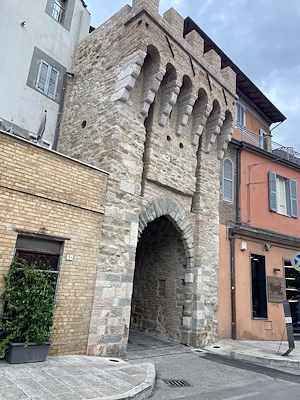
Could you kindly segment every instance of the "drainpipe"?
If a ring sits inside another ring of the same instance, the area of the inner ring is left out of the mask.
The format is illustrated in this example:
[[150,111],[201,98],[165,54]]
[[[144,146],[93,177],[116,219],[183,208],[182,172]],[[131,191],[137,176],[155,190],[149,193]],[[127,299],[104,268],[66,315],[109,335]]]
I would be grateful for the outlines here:
[[[229,228],[230,252],[230,257],[231,279],[231,336],[233,340],[236,340],[236,303],[235,280],[235,236],[233,231],[233,227]],[[236,164],[237,171],[236,176],[237,176],[236,183],[236,224],[239,225],[240,223],[240,154],[244,149],[246,145],[242,145],[237,149]]]
[[237,185],[236,194],[236,223],[239,224],[240,224],[240,153],[244,150],[245,146],[246,145],[242,145],[237,151],[236,161],[237,175],[237,182],[236,187]]
[[61,121],[62,111],[65,95],[68,75],[74,77],[74,74],[69,72],[65,72],[63,79],[61,94],[59,106],[59,109],[57,117],[57,121],[55,130],[55,134],[53,142],[52,149],[55,150],[57,149],[58,136],[60,128]]
[[230,251],[231,277],[231,338],[236,341],[236,307],[235,288],[235,266],[234,247],[234,243],[235,237],[233,231],[233,227],[229,228]]

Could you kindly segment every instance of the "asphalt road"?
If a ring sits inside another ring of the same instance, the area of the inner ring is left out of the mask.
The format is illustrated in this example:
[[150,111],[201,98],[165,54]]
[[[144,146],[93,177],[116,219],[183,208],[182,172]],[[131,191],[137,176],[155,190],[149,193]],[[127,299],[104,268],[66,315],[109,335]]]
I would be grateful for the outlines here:
[[300,370],[281,370],[229,359],[221,356],[204,352],[195,352],[186,347],[159,339],[144,336],[140,338],[136,336],[129,347],[126,359],[131,362],[138,362],[147,361],[154,364],[157,372],[157,380],[150,400],[170,399],[219,400],[257,399],[262,400],[295,400],[300,398]]

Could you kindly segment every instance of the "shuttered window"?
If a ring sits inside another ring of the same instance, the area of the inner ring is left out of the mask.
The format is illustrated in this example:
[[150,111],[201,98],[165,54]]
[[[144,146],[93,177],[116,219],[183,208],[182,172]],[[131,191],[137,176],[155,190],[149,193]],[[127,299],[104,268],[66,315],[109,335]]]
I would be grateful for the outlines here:
[[236,120],[237,124],[242,125],[240,126],[245,127],[245,111],[244,107],[237,103],[236,106]]
[[234,202],[234,170],[232,161],[228,158],[223,159],[223,169],[222,190],[222,196],[223,200]]
[[45,61],[41,59],[37,78],[36,87],[37,89],[49,97],[55,99],[55,98],[57,87],[59,72],[53,67]]
[[291,179],[289,181],[290,190],[291,208],[291,216],[297,218],[298,218],[298,210],[297,191],[297,183],[295,180]]
[[288,215],[298,219],[298,211],[297,188],[297,182],[292,179],[287,179],[283,177],[276,175],[276,173],[272,171],[269,171],[269,202],[270,210],[284,215]]

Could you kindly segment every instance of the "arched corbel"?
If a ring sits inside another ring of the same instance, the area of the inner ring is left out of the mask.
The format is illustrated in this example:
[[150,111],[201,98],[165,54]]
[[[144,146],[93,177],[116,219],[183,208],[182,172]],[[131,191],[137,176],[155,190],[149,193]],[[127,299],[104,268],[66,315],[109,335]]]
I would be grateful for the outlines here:
[[229,111],[226,111],[225,116],[225,120],[222,127],[219,135],[217,141],[217,157],[220,161],[221,160],[223,159],[225,150],[226,150],[231,139],[234,131],[234,123],[232,115]]
[[183,76],[183,82],[177,102],[178,106],[177,120],[176,133],[179,137],[182,135],[184,127],[187,125],[190,114],[191,115],[197,96],[192,93],[193,88],[192,87],[192,82],[188,76]]
[[129,56],[125,59],[121,68],[116,85],[115,91],[111,97],[111,101],[115,101],[120,100],[126,102],[128,99],[131,91],[134,87],[137,79],[141,71],[141,68],[144,62],[145,56],[146,58],[146,53],[141,50],[138,50]]
[[220,134],[221,128],[225,119],[221,114],[219,103],[215,100],[213,104],[213,109],[210,115],[207,120],[206,127],[206,132],[205,149],[204,149],[206,153],[210,153],[212,148],[212,146],[215,142],[218,135]]

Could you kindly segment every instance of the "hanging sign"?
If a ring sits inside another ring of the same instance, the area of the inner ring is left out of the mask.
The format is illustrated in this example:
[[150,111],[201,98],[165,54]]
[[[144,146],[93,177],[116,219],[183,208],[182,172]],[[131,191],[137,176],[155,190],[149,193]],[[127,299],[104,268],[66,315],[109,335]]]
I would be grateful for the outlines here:
[[298,252],[295,252],[292,256],[291,262],[295,270],[298,270],[296,271],[300,272],[300,251],[296,251]]

